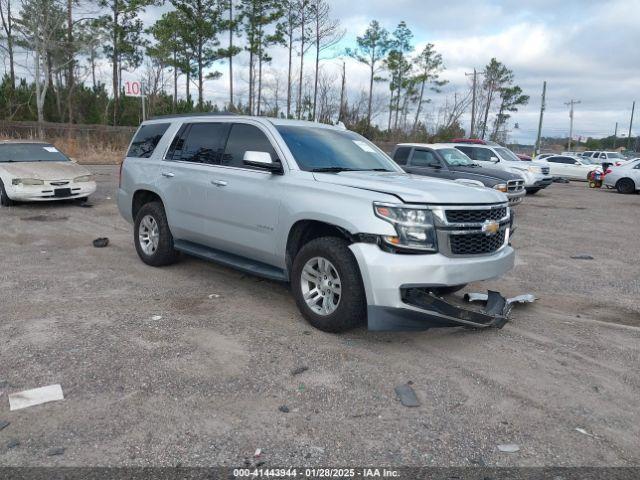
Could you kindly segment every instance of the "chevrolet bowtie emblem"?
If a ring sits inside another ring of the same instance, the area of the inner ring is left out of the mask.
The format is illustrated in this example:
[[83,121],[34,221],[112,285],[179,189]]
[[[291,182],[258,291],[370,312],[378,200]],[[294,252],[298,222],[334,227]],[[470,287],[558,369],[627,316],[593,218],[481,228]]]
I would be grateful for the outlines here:
[[498,222],[497,222],[493,220],[485,220],[485,221],[482,226],[482,232],[486,234],[487,235],[492,235],[498,233],[500,227]]

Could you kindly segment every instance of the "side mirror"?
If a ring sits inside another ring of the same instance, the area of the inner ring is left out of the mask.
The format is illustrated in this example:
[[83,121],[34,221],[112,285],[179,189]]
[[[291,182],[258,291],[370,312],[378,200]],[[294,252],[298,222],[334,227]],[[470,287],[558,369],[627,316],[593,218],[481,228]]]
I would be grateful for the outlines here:
[[494,163],[498,163],[500,161],[498,157],[494,156],[493,155],[490,159],[490,161]]
[[270,153],[266,152],[256,151],[246,151],[243,157],[243,163],[247,165],[262,169],[271,171],[273,173],[283,173],[282,164],[278,161],[274,162],[272,158]]

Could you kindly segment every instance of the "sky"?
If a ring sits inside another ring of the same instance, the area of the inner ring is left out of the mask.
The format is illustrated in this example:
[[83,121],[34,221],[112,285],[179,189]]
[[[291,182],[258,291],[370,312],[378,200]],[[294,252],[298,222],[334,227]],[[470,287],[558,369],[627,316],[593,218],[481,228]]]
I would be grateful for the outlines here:
[[[414,34],[415,52],[420,51],[426,43],[433,43],[437,51],[442,54],[446,69],[441,78],[450,81],[440,94],[430,94],[431,102],[425,110],[433,113],[448,97],[469,92],[469,79],[464,73],[482,69],[493,56],[514,71],[515,81],[530,98],[529,104],[512,115],[509,141],[533,144],[537,130],[543,81],[547,80],[547,97],[542,136],[567,136],[569,132],[569,109],[565,102],[579,100],[574,112],[574,138],[611,136],[618,121],[618,136],[627,135],[633,100],[638,100],[632,135],[640,135],[640,0],[449,0],[326,0],[346,31],[343,40],[334,48],[323,53],[322,68],[327,75],[337,77],[346,47],[354,46],[356,37],[362,34],[371,20],[376,19],[391,32],[401,20],[405,21]],[[212,67],[224,73],[220,79],[206,82],[205,98],[221,104],[228,100],[228,69],[223,61]],[[368,86],[368,71],[366,66],[346,58],[347,86],[353,97]],[[237,96],[246,96],[248,60],[244,54],[235,60]],[[274,49],[267,75],[286,78],[286,49]],[[146,26],[151,25],[168,6],[149,8],[140,16]],[[305,74],[312,74],[313,50],[305,59]],[[389,91],[386,84],[376,85],[376,94],[380,99]],[[109,85],[109,67],[105,63],[101,68],[103,80]],[[128,72],[123,80],[137,80],[141,72]],[[469,114],[462,118],[464,128],[469,128]],[[385,114],[381,113],[376,120],[385,125]]]

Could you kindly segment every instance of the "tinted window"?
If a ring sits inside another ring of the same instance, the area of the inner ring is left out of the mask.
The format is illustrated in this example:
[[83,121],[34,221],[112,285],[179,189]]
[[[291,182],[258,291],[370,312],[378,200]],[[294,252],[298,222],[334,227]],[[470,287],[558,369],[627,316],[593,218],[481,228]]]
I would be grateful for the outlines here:
[[466,146],[462,147],[456,146],[456,148],[460,150],[466,154],[471,158],[475,160],[484,161],[491,161],[491,157],[494,156],[490,150],[485,148],[473,147],[468,147]]
[[194,123],[189,126],[186,138],[180,155],[178,157],[178,146],[176,146],[176,151],[173,158],[175,160],[217,165],[221,164],[223,151],[229,128],[229,124],[221,123]]
[[393,157],[394,161],[400,165],[406,165],[409,155],[411,151],[411,147],[398,147],[395,152]]
[[475,153],[473,148],[471,147],[459,146],[455,146],[455,148],[466,154],[468,156],[473,159],[475,159]]
[[273,161],[278,159],[277,155],[266,135],[258,128],[252,125],[244,124],[233,124],[224,152],[224,158],[222,164],[235,167],[250,168],[255,168],[246,165],[242,162],[246,151],[252,151],[269,152]]
[[50,144],[26,143],[9,143],[5,144],[0,144],[0,163],[11,162],[34,162],[57,161],[70,161],[67,157]]
[[425,150],[415,150],[412,157],[411,162],[411,166],[424,167],[429,166],[434,163],[439,164],[433,152]]
[[157,123],[153,124],[142,125],[138,130],[135,136],[126,157],[145,158],[149,158],[153,153],[157,145],[168,128],[170,124],[168,123]]

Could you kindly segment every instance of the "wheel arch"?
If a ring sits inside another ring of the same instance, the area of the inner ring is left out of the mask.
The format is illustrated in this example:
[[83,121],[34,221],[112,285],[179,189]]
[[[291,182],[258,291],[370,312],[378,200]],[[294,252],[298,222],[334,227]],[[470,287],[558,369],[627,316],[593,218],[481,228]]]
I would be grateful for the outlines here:
[[132,219],[135,221],[136,216],[139,211],[145,204],[150,203],[154,201],[159,201],[164,207],[164,202],[161,196],[156,192],[152,190],[145,188],[140,188],[134,192],[132,197],[131,208]]

